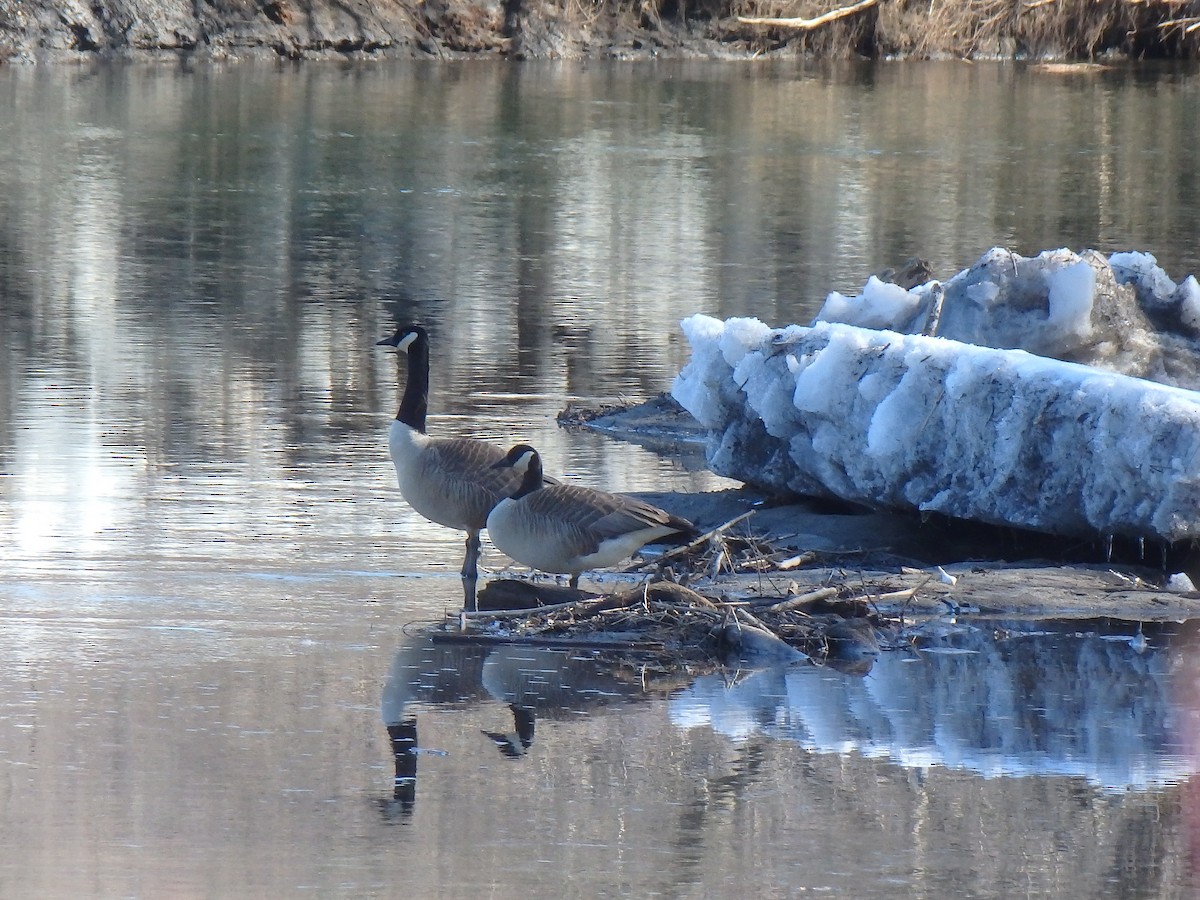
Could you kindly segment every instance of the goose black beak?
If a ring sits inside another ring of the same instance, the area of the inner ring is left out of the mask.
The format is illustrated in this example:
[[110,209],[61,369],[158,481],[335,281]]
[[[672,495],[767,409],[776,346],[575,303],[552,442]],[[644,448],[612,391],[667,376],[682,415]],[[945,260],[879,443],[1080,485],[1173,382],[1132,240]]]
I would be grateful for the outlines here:
[[376,342],[376,346],[396,346],[392,338],[385,338]]

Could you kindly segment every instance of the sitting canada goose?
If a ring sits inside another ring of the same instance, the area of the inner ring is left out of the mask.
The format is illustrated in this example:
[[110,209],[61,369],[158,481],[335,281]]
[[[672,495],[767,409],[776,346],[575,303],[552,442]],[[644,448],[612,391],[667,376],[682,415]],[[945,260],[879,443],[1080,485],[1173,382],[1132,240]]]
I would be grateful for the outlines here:
[[541,460],[537,451],[528,444],[517,444],[495,465],[499,469],[511,469],[523,474],[520,486],[511,496],[499,502],[488,517],[487,526],[493,544],[516,561],[543,571],[570,575],[570,586],[576,589],[582,571],[612,565],[628,557],[647,542],[675,533],[693,535],[697,532],[691,522],[634,498],[581,486],[564,484],[544,485]]
[[398,412],[390,427],[389,448],[402,496],[415,511],[435,523],[467,532],[466,551],[462,572],[465,608],[474,611],[480,536],[490,512],[497,502],[513,493],[521,483],[521,473],[495,466],[506,457],[503,448],[479,440],[463,438],[436,438],[426,435],[426,425],[429,379],[428,333],[420,326],[410,325],[398,328],[392,336],[376,342],[406,352],[408,360],[407,380]]

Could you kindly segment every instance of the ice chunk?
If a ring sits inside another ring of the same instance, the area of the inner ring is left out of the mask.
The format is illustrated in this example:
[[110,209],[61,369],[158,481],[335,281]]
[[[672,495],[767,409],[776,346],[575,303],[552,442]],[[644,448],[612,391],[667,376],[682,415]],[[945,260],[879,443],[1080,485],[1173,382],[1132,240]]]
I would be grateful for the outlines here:
[[[826,323],[775,331],[739,320],[725,330],[709,321],[685,326],[694,353],[672,389],[677,400],[710,429],[709,462],[717,473],[777,489],[836,497],[868,505],[933,510],[953,516],[1065,534],[1153,536],[1170,540],[1200,536],[1200,394],[1015,350],[1002,350],[942,339]],[[1063,271],[1058,284],[1063,319],[1080,323],[1087,294],[1087,276]]]

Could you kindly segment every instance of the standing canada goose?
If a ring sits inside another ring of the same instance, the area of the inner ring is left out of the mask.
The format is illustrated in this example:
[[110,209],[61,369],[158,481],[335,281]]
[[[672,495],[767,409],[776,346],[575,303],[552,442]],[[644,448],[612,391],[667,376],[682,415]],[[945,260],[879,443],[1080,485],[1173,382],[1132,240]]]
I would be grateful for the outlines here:
[[675,533],[695,535],[693,523],[631,497],[564,483],[545,486],[539,453],[528,444],[517,444],[496,465],[497,469],[518,471],[523,476],[518,490],[498,503],[486,520],[493,544],[516,561],[542,571],[570,575],[570,586],[576,589],[582,571],[612,565],[628,557],[647,542]]
[[466,532],[466,554],[461,574],[464,585],[464,605],[469,611],[476,608],[475,591],[481,532],[493,507],[516,490],[521,482],[521,474],[495,465],[506,457],[503,448],[479,440],[463,438],[434,438],[426,434],[429,369],[428,333],[420,326],[411,325],[399,327],[391,337],[378,341],[377,345],[392,346],[408,355],[407,380],[398,412],[390,427],[389,448],[401,494],[415,511],[435,523]]

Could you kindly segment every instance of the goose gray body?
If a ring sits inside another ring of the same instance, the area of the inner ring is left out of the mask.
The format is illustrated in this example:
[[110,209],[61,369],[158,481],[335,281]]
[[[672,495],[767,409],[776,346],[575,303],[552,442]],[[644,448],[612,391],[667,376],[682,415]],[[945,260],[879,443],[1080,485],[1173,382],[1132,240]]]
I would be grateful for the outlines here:
[[407,379],[399,410],[389,430],[389,450],[402,496],[416,512],[435,523],[467,532],[466,550],[462,572],[465,605],[469,609],[475,609],[475,589],[481,532],[493,507],[520,487],[520,473],[495,466],[506,457],[501,447],[470,438],[436,438],[426,434],[426,423],[429,380],[429,353],[427,332],[419,326],[404,326],[377,344],[395,347],[407,355]]
[[523,481],[515,493],[496,504],[486,523],[493,544],[516,561],[543,571],[571,575],[571,587],[576,587],[582,571],[613,565],[628,557],[649,542],[675,533],[694,534],[696,528],[688,521],[635,498],[576,485],[561,484],[543,485],[540,457],[529,445],[516,445],[497,466],[522,472]]
[[474,439],[434,438],[395,419],[390,426],[389,448],[401,494],[415,511],[435,523],[467,532],[482,530],[493,507],[517,489],[521,480],[514,471],[492,468],[504,455],[502,448]]

